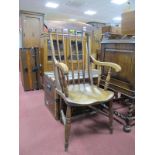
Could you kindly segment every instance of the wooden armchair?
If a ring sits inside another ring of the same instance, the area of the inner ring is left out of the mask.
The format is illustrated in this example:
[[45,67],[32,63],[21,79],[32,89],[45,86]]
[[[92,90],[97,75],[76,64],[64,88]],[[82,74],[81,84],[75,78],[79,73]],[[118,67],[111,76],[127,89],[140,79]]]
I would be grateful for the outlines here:
[[[107,102],[108,104],[109,102],[109,126],[111,134],[113,131],[112,123],[113,121],[112,100],[114,96],[114,92],[108,90],[108,84],[110,80],[110,75],[113,70],[117,72],[121,70],[120,66],[114,63],[108,62],[102,62],[98,61],[90,55],[90,37],[88,36],[84,46],[84,38],[85,37],[81,36],[82,45],[82,56],[80,60],[79,58],[78,41],[77,36],[75,36],[76,54],[76,63],[73,59],[72,47],[71,42],[71,37],[68,33],[69,42],[70,62],[70,67],[65,64],[57,60],[56,61],[54,45],[53,47],[52,35],[50,35],[52,51],[53,55],[53,59],[55,67],[56,85],[56,91],[59,96],[63,99],[67,106],[66,115],[61,108],[61,115],[63,122],[65,126],[65,151],[67,151],[68,147],[70,130],[71,126],[71,117],[72,115],[71,110],[73,107],[82,106],[87,106],[93,109],[97,109],[93,106],[95,105]],[[101,68],[103,67],[107,67],[108,69],[108,73],[104,89],[100,88],[99,89],[100,77],[100,73],[98,76],[98,81],[97,85],[93,85],[92,71],[92,67],[91,67],[93,63]],[[76,71],[73,69],[73,64],[75,64],[75,62],[77,66]],[[83,48],[86,48],[87,53],[84,53],[85,50]],[[86,80],[87,77],[90,80]]]

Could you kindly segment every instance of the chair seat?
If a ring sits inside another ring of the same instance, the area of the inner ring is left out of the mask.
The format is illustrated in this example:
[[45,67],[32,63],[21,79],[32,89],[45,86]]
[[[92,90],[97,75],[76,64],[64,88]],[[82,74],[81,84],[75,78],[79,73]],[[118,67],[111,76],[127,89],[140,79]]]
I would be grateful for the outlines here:
[[83,106],[85,105],[89,105],[95,103],[93,104],[100,102],[98,103],[102,102],[106,102],[112,99],[114,95],[115,94],[111,91],[107,90],[105,90],[94,85],[86,84],[77,84],[73,85],[69,85],[68,88],[68,92],[69,96],[67,97],[67,101],[71,104],[75,104],[76,107],[76,104]]

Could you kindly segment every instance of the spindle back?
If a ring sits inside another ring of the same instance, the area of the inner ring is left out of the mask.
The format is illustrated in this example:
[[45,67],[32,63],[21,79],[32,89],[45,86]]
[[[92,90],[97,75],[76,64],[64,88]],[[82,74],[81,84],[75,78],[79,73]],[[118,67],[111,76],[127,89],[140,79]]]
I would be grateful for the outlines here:
[[[91,56],[91,44],[90,35],[85,35],[83,34],[77,35],[77,32],[75,35],[67,34],[61,33],[63,34],[56,33],[56,41],[54,42],[53,38],[53,34],[51,32],[50,36],[51,46],[55,71],[56,83],[57,89],[61,91],[67,96],[67,88],[69,84],[82,84],[89,83],[93,86],[93,79],[94,71],[96,75],[97,73],[98,83],[97,81],[98,86],[100,85],[101,71],[102,67],[109,67],[108,72],[106,80],[104,89],[106,90],[108,87],[110,79],[111,69],[112,68],[116,69],[119,66],[115,66],[115,64],[107,62],[99,62]],[[62,42],[63,48],[60,48],[59,35],[63,37]],[[60,49],[68,52],[64,53],[64,57],[63,62],[61,56],[61,51]],[[94,70],[94,68],[92,68],[92,63],[93,63],[98,66],[99,66],[98,70]],[[64,41],[66,39],[67,39],[66,43],[67,45],[66,47]],[[64,49],[64,47],[68,48],[65,50]],[[56,45],[54,45],[55,42]]]

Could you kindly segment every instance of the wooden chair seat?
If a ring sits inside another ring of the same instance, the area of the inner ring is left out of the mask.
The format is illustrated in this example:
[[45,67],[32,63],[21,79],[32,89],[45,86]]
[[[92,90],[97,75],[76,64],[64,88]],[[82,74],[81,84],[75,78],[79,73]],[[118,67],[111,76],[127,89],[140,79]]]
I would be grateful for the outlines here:
[[72,85],[69,85],[68,88],[68,95],[67,99],[68,103],[76,106],[77,103],[78,107],[80,105],[82,106],[96,104],[96,103],[107,102],[113,98],[114,94],[112,91],[102,89],[94,85],[86,84],[76,84]]

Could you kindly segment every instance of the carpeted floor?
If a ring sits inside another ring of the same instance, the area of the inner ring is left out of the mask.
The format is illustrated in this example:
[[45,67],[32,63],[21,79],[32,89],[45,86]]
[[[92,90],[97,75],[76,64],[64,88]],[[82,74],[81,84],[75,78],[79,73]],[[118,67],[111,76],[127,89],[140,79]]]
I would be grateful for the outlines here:
[[20,147],[19,145],[20,151],[20,155],[81,155],[135,155],[135,132],[133,127],[131,132],[127,133],[123,132],[121,125],[115,121],[114,124],[114,133],[111,135],[107,126],[107,118],[102,115],[94,115],[94,116],[77,119],[72,122],[72,126],[71,131],[69,148],[68,153],[64,152],[64,126],[60,122],[55,120],[49,110],[45,107],[44,102],[44,95],[43,90],[30,91],[24,92],[22,85],[20,80],[20,102],[19,100],[20,107],[20,116],[19,120],[20,126]]

